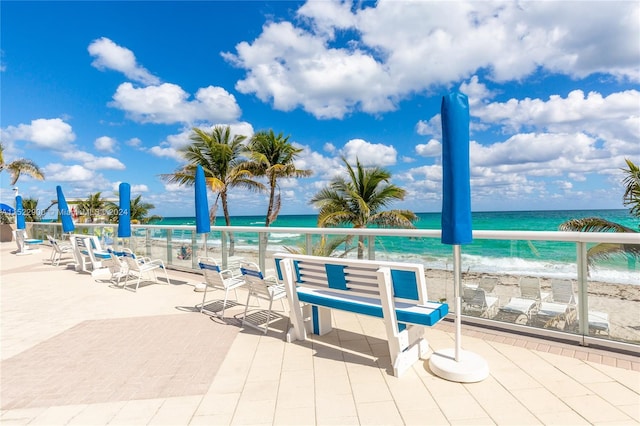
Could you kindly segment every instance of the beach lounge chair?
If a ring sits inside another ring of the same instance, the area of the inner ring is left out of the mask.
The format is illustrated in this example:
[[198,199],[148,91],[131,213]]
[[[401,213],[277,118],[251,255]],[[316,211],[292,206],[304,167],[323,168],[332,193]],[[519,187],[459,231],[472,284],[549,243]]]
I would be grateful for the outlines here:
[[18,229],[12,231],[18,249],[16,253],[18,255],[27,255],[41,252],[40,248],[33,248],[34,246],[42,244],[44,240],[28,238],[26,231],[23,229]]
[[[283,284],[278,283],[275,276],[264,277],[258,266],[255,263],[245,262],[241,264],[241,271],[248,288],[248,295],[243,318],[242,326],[248,325],[252,327],[267,333],[272,313],[272,305],[275,300],[281,300],[283,310],[285,309],[283,300],[286,296],[286,291]],[[264,328],[247,320],[247,314],[251,296],[253,296],[259,299],[267,300],[269,303]]]
[[487,295],[492,295],[494,292],[495,288],[499,283],[499,279],[496,277],[492,277],[484,276],[480,278],[480,279],[478,287],[484,290]]
[[[153,281],[158,282],[157,275],[157,270],[162,269],[165,275],[167,283],[170,283],[164,263],[161,259],[157,259],[153,260],[147,257],[138,257],[130,249],[124,249],[124,253],[123,257],[128,267],[128,274],[122,288],[136,292],[143,277],[151,275],[153,276]],[[132,289],[128,287],[129,278],[137,278],[135,288]]]
[[102,261],[103,267],[107,268],[111,275],[109,281],[112,282],[119,286],[122,278],[125,278],[125,282],[129,274],[128,273],[129,268],[127,263],[124,259],[124,252],[116,252],[111,249],[107,249],[110,256],[109,258]]
[[546,328],[553,327],[561,329],[565,329],[567,326],[571,326],[577,317],[576,308],[576,298],[573,289],[573,284],[571,280],[559,279],[552,279],[551,284],[552,289],[550,301],[542,301],[539,306],[536,312],[535,317],[537,323],[542,325]]
[[245,278],[241,275],[234,276],[229,269],[221,270],[218,264],[213,258],[205,257],[198,258],[198,264],[203,274],[204,280],[204,291],[202,303],[200,309],[200,313],[216,314],[215,312],[206,308],[208,304],[206,300],[207,290],[210,288],[224,291],[224,299],[221,312],[218,316],[222,318],[227,304],[229,291],[234,290],[236,299],[238,301],[237,288],[245,284]]
[[473,314],[481,317],[492,318],[495,314],[498,307],[499,298],[487,295],[484,289],[480,288],[463,287],[463,296],[462,300],[463,304],[463,313],[468,314]]
[[521,277],[519,283],[520,297],[512,297],[507,304],[499,309],[499,319],[504,320],[511,321],[518,324],[530,324],[532,313],[537,308],[541,301],[548,297],[548,293],[541,293],[540,280],[538,277]]
[[89,269],[93,271],[102,268],[101,258],[99,260],[95,253],[96,251],[101,253],[103,252],[98,237],[89,235],[81,235],[73,234],[69,237],[74,250],[74,254],[76,261],[76,271],[83,272],[90,272]]
[[58,266],[64,255],[69,255],[73,259],[73,246],[69,243],[63,243],[49,235],[46,236],[52,248],[50,259],[51,265]]
[[598,334],[602,333],[608,335],[610,334],[610,327],[609,314],[604,312],[596,311],[588,311],[588,319],[589,333]]

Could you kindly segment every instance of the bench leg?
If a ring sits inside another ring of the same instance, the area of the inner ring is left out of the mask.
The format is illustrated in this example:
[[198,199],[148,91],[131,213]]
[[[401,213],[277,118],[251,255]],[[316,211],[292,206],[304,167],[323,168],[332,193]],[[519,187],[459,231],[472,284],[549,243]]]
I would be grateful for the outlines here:
[[323,307],[314,306],[306,305],[306,307],[310,307],[310,311],[311,323],[307,325],[307,332],[311,332],[318,335],[324,335],[332,331],[331,309]]

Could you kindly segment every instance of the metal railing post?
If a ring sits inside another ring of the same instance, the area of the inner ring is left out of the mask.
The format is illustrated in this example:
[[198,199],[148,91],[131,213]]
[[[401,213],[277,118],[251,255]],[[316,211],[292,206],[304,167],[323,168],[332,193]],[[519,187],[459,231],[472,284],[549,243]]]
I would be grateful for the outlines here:
[[578,299],[577,303],[579,332],[583,337],[589,335],[588,322],[588,272],[587,249],[585,241],[576,243],[577,251],[577,273],[578,295]]

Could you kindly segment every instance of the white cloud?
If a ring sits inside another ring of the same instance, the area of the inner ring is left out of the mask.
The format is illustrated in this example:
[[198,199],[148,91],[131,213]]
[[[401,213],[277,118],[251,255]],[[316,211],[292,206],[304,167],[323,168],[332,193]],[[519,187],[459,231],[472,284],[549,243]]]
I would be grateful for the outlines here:
[[124,164],[114,157],[98,157],[84,151],[72,150],[62,154],[63,159],[81,161],[84,167],[93,170],[103,169],[116,170],[124,170],[125,168]]
[[[469,79],[463,86],[473,104],[489,94],[474,76],[481,71],[494,81],[518,81],[540,70],[578,78],[598,73],[640,82],[640,51],[632,40],[640,39],[640,4],[634,2],[570,2],[411,2],[381,0],[371,7],[368,3],[360,5],[335,1],[308,2],[298,10],[299,23],[285,22],[265,24],[262,32],[254,41],[237,43],[235,53],[222,54],[229,62],[246,70],[246,76],[235,85],[240,92],[254,94],[264,102],[271,102],[276,109],[287,111],[300,107],[319,118],[341,118],[353,111],[358,110],[375,114],[395,109],[400,100],[415,93]],[[349,38],[346,48],[336,48],[336,29]]]
[[137,148],[141,146],[142,144],[142,143],[141,139],[135,137],[126,141],[125,143],[129,146]]
[[397,156],[397,151],[393,146],[389,146],[382,144],[374,144],[361,139],[352,139],[346,143],[342,150],[342,153],[350,164],[355,164],[357,158],[363,166],[378,166],[382,167],[396,164]]
[[94,147],[99,151],[109,152],[113,152],[117,144],[117,140],[107,136],[103,136],[96,139],[94,143]]
[[17,126],[10,126],[2,130],[2,138],[11,141],[22,140],[34,143],[39,148],[55,150],[65,150],[69,148],[71,142],[75,140],[76,136],[69,124],[58,118],[53,119],[36,119],[31,121],[31,124],[21,124]]
[[89,53],[95,58],[91,65],[100,70],[109,69],[121,72],[128,78],[134,81],[146,84],[159,84],[160,80],[143,67],[137,63],[135,56],[131,50],[118,45],[106,37],[101,38],[93,41],[88,48]]
[[424,157],[433,157],[440,156],[442,152],[442,146],[440,142],[432,138],[427,144],[421,144],[417,145],[415,149],[417,154]]
[[[168,136],[165,141],[161,142],[160,144],[149,149],[149,152],[156,156],[161,157],[172,158],[180,162],[184,162],[184,158],[177,152],[183,147],[191,144],[193,142],[189,139],[192,133],[192,128],[184,128],[181,133]],[[238,122],[230,124],[221,124],[202,126],[197,126],[201,129],[210,132],[216,125],[221,126],[230,126],[230,135],[232,139],[236,135],[242,135],[246,136],[245,143],[253,136],[254,130],[251,124],[247,122]]]
[[183,123],[190,125],[198,121],[219,122],[233,122],[240,116],[240,109],[236,102],[235,97],[222,88],[211,86],[199,89],[195,95],[195,99],[189,100],[190,95],[177,85],[169,83],[164,83],[160,85],[137,88],[127,82],[119,86],[110,105],[117,108],[124,110],[131,119],[144,123],[168,124]]
[[95,176],[95,172],[80,165],[65,166],[65,165],[58,163],[51,163],[43,168],[48,180],[56,182],[80,182],[93,180]]

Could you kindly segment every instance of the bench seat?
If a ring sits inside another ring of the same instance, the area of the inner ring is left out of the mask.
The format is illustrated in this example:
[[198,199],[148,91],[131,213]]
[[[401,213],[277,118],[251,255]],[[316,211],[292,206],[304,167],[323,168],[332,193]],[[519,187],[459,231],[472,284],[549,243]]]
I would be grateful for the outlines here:
[[[345,295],[344,292],[336,292],[329,290],[323,290],[301,287],[297,288],[298,299],[302,302],[324,307],[342,310],[375,317],[383,318],[383,309],[380,299],[358,296]],[[425,326],[433,326],[448,314],[448,305],[439,303],[426,302],[425,304],[419,305],[402,302],[395,302],[395,309],[398,322],[403,323],[415,324]]]

